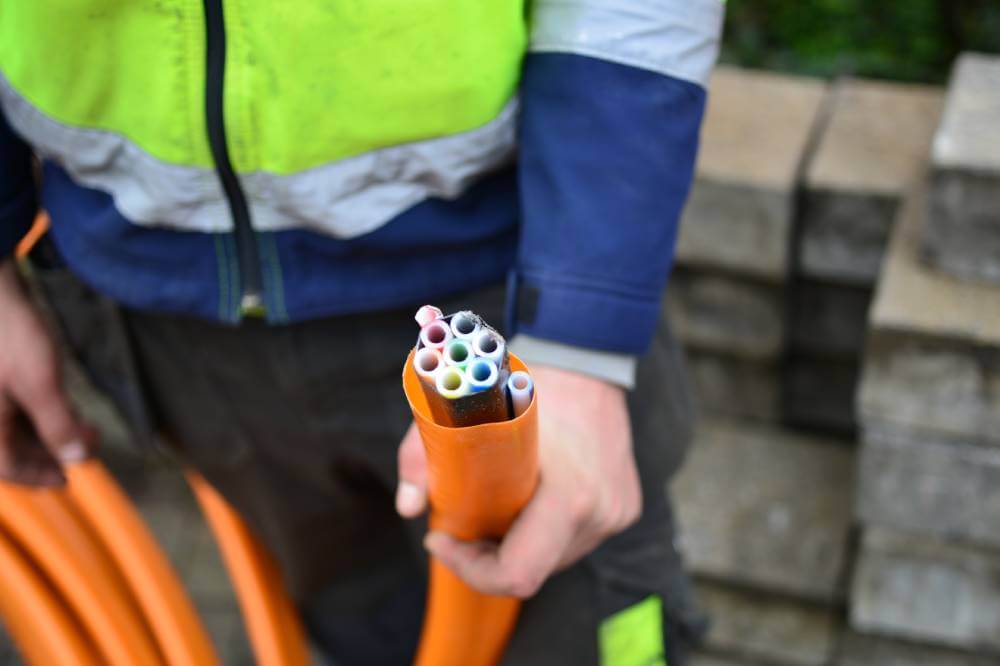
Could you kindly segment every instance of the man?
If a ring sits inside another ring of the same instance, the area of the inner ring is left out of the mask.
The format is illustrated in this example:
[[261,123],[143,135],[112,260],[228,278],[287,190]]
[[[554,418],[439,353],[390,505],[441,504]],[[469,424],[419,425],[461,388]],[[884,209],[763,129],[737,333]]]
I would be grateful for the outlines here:
[[[226,0],[114,3],[11,1],[0,6],[0,256],[8,257],[41,203],[51,216],[52,232],[32,258],[67,335],[97,382],[112,394],[140,436],[158,432],[227,496],[276,555],[315,640],[339,664],[406,664],[417,642],[424,587],[420,522],[427,504],[422,446],[411,429],[399,382],[400,361],[416,335],[411,313],[426,301],[450,311],[469,308],[504,326],[514,348],[532,367],[540,397],[541,481],[535,496],[502,544],[464,544],[432,532],[422,545],[481,591],[528,598],[505,660],[516,664],[678,663],[694,630],[663,488],[686,447],[689,409],[676,347],[658,318],[680,213],[692,176],[707,76],[715,58],[722,16],[721,0],[510,0],[400,0],[284,3]],[[58,465],[89,455],[89,436],[62,396],[53,347],[6,259],[0,274],[0,474],[30,483],[60,483]],[[54,460],[47,460],[12,434],[25,416]]]

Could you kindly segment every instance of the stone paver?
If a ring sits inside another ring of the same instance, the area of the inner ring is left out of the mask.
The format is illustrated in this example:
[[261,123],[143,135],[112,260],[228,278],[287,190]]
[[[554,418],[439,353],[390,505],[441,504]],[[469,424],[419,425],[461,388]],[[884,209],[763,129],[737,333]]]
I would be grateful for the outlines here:
[[967,279],[1000,280],[1000,122],[1000,57],[966,52],[956,61],[950,80],[945,110],[934,141],[932,157],[932,185],[929,205],[931,213],[929,223],[924,229],[923,250],[928,260],[941,269]]
[[780,282],[786,274],[794,192],[800,166],[823,101],[826,85],[822,81],[719,66],[713,75],[695,182],[685,211],[677,249],[679,265],[718,268]]
[[859,473],[856,503],[859,518],[866,523],[917,531],[1000,547],[1000,448],[971,446],[931,439],[920,441],[912,432],[885,426],[870,426],[865,429],[858,468]]
[[806,436],[769,427],[740,422],[704,421],[699,427],[688,460],[672,485],[681,527],[681,546],[693,571],[705,577],[827,602],[842,598],[842,579],[847,561],[853,487],[853,462],[850,449],[837,440]]
[[698,602],[711,616],[711,627],[706,639],[706,646],[710,649],[754,659],[773,660],[797,666],[819,666],[827,663],[832,655],[838,630],[838,622],[835,611],[822,607],[734,589],[703,581],[695,585]]
[[863,634],[855,631],[847,631],[842,640],[835,666],[995,666],[998,662],[994,657],[922,644]]
[[703,414],[746,418],[759,421],[776,422],[781,419],[781,387],[778,365],[774,363],[755,361],[690,349],[687,354],[687,366],[699,409]]
[[893,235],[871,313],[871,324],[859,398],[859,411],[863,423],[883,423],[966,440],[1000,444],[1000,289],[988,285],[965,282],[923,265],[919,255],[919,234],[925,220],[924,191],[916,188],[909,196]]
[[676,334],[685,346],[758,360],[774,360],[780,355],[784,339],[783,296],[780,288],[745,278],[680,270],[673,272],[667,294],[668,311]]
[[851,623],[854,628],[866,632],[953,646],[1000,656],[1000,555],[995,551],[980,550],[881,528],[869,528],[865,533],[852,585]]
[[1000,290],[991,285],[967,283],[925,266],[920,255],[919,239],[926,220],[926,188],[916,187],[910,191],[893,234],[871,313],[871,327],[877,331],[888,330],[954,340],[988,346],[1000,346]]
[[719,655],[703,650],[692,654],[689,660],[690,666],[770,666],[772,665],[756,660],[741,659],[736,657]]
[[867,329],[868,313],[872,298],[872,289],[830,284],[805,278],[796,281],[791,287],[792,299],[790,318],[790,344],[797,351],[857,361],[863,352]]
[[875,282],[890,229],[905,191],[926,162],[942,106],[943,94],[939,88],[859,80],[851,80],[837,85],[831,95],[829,118],[806,172],[805,180],[806,194],[802,219],[800,268],[805,275],[843,283],[870,286]]
[[783,420],[789,424],[851,435],[856,428],[855,397],[859,373],[859,361],[846,361],[827,358],[822,356],[796,353],[789,356],[783,369]]

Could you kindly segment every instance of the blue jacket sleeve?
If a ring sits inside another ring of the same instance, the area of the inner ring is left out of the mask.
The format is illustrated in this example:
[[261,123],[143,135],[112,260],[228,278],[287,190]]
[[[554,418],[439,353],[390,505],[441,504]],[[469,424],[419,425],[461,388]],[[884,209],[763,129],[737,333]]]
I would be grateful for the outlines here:
[[0,109],[0,260],[10,255],[19,241],[29,230],[37,210],[37,195],[32,172],[32,160],[30,148],[11,129]]
[[679,217],[692,180],[700,126],[706,99],[704,84],[715,58],[722,14],[720,0],[539,0],[535,5],[531,48],[526,58],[521,87],[520,153],[519,157],[522,229],[517,263],[510,280],[509,323],[511,331],[592,349],[639,354],[646,350],[659,320],[661,296],[672,262]]

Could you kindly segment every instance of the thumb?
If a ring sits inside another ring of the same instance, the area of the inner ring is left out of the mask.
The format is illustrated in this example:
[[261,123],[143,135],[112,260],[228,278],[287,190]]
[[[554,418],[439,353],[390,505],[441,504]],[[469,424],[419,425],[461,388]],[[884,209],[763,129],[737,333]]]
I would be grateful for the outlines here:
[[50,372],[41,372],[41,378],[29,383],[25,388],[15,392],[15,396],[30,418],[41,441],[54,457],[64,464],[82,461],[90,455],[95,437],[92,429],[78,419],[65,394],[58,379],[58,375]]
[[427,481],[426,458],[422,442],[415,424],[411,424],[401,443],[398,452],[399,483],[396,495],[396,507],[399,514],[406,518],[415,518],[425,511],[427,503]]

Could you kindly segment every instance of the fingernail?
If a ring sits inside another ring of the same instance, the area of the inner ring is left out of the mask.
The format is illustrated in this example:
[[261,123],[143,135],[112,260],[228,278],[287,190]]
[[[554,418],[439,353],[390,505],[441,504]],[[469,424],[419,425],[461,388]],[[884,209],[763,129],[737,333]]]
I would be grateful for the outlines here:
[[80,462],[86,459],[88,455],[88,449],[84,443],[80,441],[72,441],[62,446],[59,452],[60,462],[67,463],[73,463]]
[[416,485],[406,481],[401,481],[398,486],[396,500],[397,511],[401,514],[406,515],[412,515],[420,511],[422,494],[420,490]]

